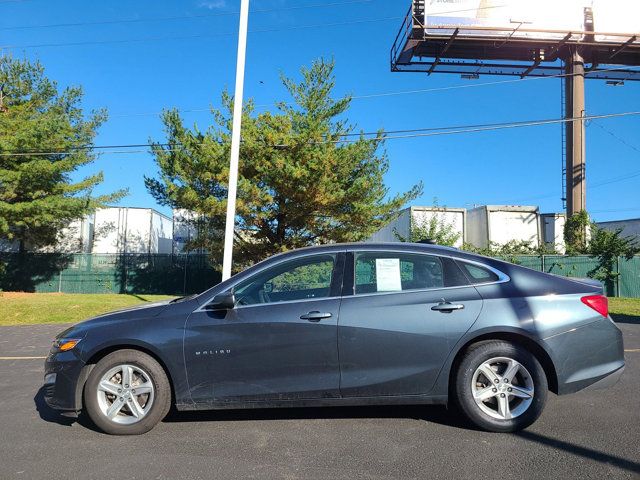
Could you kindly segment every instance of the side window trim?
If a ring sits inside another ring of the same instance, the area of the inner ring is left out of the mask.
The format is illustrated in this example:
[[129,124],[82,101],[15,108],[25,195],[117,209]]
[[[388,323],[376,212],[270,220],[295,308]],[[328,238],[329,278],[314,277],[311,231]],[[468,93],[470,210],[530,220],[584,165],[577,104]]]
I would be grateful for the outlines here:
[[352,251],[347,251],[345,257],[344,272],[342,292],[342,297],[355,296],[355,253]]
[[[286,262],[293,261],[305,258],[318,257],[329,255],[335,257],[334,268],[332,275],[332,282],[330,286],[330,294],[326,297],[316,298],[315,300],[326,300],[340,298],[340,288],[344,288],[344,273],[346,250],[336,250],[322,253],[316,252],[311,252],[268,265],[255,272],[249,277],[239,279],[224,290],[218,292],[210,297],[205,301],[195,310],[191,313],[195,313],[210,312],[205,308],[218,294],[234,290],[241,284],[264,273],[268,270],[279,265]],[[247,305],[236,305],[236,309],[252,308],[262,306],[273,305],[278,304],[297,303],[314,300],[314,299],[303,299],[301,300],[294,300],[263,304]]]

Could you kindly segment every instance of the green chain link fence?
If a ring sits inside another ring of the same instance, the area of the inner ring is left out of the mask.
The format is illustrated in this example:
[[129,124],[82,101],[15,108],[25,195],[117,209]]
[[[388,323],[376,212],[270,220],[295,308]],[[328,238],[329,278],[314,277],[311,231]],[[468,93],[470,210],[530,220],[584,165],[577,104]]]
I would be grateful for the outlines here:
[[[600,265],[598,258],[587,256],[566,256],[546,255],[544,256],[514,256],[505,260],[536,270],[561,276],[580,278],[588,278]],[[616,278],[606,286],[607,296],[618,297],[640,298],[640,255],[629,260],[623,257],[618,258],[614,269],[617,274]]]
[[[218,283],[221,278],[220,272],[211,264],[207,255],[190,255],[130,254],[126,255],[110,254],[12,254],[0,254],[0,290],[9,291],[79,293],[125,293],[181,295],[201,292]],[[504,259],[529,268],[568,277],[587,277],[600,266],[597,258],[586,256],[517,256]],[[616,265],[618,276],[606,287],[608,296],[640,298],[640,255],[630,260],[620,257]]]
[[181,295],[201,292],[220,282],[221,276],[218,270],[212,266],[206,255],[192,255],[130,254],[126,255],[94,254],[0,254],[0,263],[4,267],[0,274],[0,290],[49,293],[53,292],[70,293],[125,293]]

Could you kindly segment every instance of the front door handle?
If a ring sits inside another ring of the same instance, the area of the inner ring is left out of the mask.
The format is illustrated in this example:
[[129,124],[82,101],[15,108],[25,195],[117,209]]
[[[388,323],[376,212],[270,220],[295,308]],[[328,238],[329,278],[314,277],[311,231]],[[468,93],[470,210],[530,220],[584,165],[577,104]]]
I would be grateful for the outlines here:
[[325,313],[317,311],[313,311],[301,316],[300,319],[305,320],[312,322],[318,322],[322,320],[327,319],[332,317],[332,313]]
[[453,304],[449,302],[442,302],[432,307],[431,306],[431,310],[443,313],[451,313],[455,311],[461,310],[465,308],[463,304]]

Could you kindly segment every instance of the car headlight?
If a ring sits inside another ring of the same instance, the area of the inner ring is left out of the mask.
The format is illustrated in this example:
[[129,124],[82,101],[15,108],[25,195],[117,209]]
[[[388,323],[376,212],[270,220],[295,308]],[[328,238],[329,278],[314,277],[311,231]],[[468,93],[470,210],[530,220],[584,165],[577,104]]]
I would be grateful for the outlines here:
[[59,338],[54,341],[51,349],[51,353],[56,353],[69,351],[74,349],[81,339],[75,338]]

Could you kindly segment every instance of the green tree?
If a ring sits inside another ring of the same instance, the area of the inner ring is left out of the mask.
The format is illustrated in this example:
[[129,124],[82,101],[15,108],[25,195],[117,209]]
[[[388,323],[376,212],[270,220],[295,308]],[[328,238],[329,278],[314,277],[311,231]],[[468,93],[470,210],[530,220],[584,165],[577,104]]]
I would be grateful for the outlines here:
[[599,263],[598,267],[589,273],[589,276],[605,283],[610,290],[619,274],[616,270],[616,265],[618,257],[625,257],[629,259],[640,252],[640,245],[636,238],[622,235],[623,229],[607,230],[601,228],[594,224],[591,224],[591,238],[589,243],[588,254],[598,257]]
[[588,254],[588,244],[589,240],[588,235],[592,223],[588,212],[584,210],[574,214],[567,219],[564,229],[564,236],[567,255],[573,255]]
[[[321,59],[301,71],[301,80],[282,77],[283,84],[292,98],[292,103],[279,102],[275,112],[255,113],[252,102],[248,102],[243,115],[243,130],[240,160],[237,210],[236,257],[246,263],[251,263],[279,252],[315,244],[364,240],[395,217],[402,207],[421,193],[421,184],[406,192],[389,198],[384,176],[389,166],[386,154],[382,151],[383,133],[379,132],[375,138],[354,134],[355,128],[345,117],[351,102],[350,96],[335,100],[332,95],[335,84],[334,62]],[[152,148],[160,173],[159,178],[145,178],[147,188],[160,204],[195,212],[199,235],[190,248],[205,248],[216,258],[220,258],[224,217],[226,209],[233,99],[225,92],[222,96],[222,108],[213,110],[214,125],[204,131],[195,126],[191,129],[185,127],[178,111],[172,110],[162,114],[168,146],[156,142]]]
[[[46,78],[42,64],[0,56],[0,237],[19,242],[20,251],[54,244],[61,230],[70,223],[97,208],[122,197],[124,192],[94,197],[91,191],[104,180],[101,172],[73,182],[70,175],[96,158],[86,147],[91,146],[98,128],[107,119],[105,110],[93,112],[86,117],[81,107],[82,90],[76,86],[59,91],[57,83]],[[35,154],[35,152],[65,152],[59,153]]]

